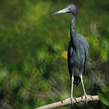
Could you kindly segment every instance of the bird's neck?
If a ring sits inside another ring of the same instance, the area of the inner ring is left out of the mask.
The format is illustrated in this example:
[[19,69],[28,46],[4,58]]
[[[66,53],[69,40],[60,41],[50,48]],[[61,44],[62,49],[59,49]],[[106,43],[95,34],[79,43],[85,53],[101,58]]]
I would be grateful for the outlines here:
[[75,27],[78,15],[79,14],[75,13],[74,12],[73,17],[71,21],[71,32],[73,32],[73,34],[76,30],[76,28]]
[[73,18],[71,22],[71,26],[70,30],[71,28],[70,33],[72,46],[76,49],[77,45],[78,45],[78,41],[77,32],[75,27],[78,15],[79,14],[73,14]]

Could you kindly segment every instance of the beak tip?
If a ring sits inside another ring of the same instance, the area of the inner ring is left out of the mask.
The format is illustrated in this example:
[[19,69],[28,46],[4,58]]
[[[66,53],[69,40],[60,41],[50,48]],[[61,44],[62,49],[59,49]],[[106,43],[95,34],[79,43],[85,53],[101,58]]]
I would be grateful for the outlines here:
[[55,13],[51,14],[53,15],[57,14]]

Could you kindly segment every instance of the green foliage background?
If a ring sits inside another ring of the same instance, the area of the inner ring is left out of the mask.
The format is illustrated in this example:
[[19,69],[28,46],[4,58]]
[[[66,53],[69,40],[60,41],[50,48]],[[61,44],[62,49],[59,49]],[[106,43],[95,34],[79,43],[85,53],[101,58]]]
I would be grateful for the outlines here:
[[[79,33],[88,38],[89,46],[90,44],[89,55],[89,60],[87,69],[85,73],[84,80],[86,90],[88,94],[97,94],[97,90],[101,90],[105,85],[107,90],[109,83],[109,45],[109,24],[108,26],[109,18],[108,12],[109,8],[109,4],[108,0],[101,1],[99,0],[53,0],[16,0],[12,1],[8,0],[4,0],[0,2],[0,105],[1,109],[30,109],[47,104],[61,100],[70,97],[70,80],[68,72],[67,64],[67,60],[63,58],[62,53],[67,50],[68,45],[70,38],[70,23],[72,16],[71,14],[64,14],[53,16],[50,15],[58,10],[62,9],[67,5],[72,3],[77,5],[79,9],[79,13],[78,20],[76,26],[78,33]],[[84,104],[81,108],[85,108],[90,108],[89,107],[102,109],[102,107],[107,108],[100,102],[93,102],[86,105]],[[82,86],[80,82],[80,86],[74,88],[74,96],[83,96]],[[61,109],[68,109],[71,107],[69,106],[58,108]],[[76,105],[73,106],[76,109],[80,108]]]

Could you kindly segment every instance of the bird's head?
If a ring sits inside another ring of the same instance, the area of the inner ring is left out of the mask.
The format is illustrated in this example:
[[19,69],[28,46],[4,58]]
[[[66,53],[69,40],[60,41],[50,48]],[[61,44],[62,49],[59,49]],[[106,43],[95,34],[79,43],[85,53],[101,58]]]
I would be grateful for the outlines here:
[[71,4],[67,6],[63,9],[52,14],[53,15],[63,13],[69,13],[78,14],[78,8],[75,6],[77,5]]

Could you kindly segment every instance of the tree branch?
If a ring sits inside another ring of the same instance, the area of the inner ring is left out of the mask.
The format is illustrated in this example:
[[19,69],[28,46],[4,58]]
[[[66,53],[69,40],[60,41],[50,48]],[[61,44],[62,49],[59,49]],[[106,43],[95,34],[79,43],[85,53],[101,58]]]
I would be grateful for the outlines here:
[[[75,98],[74,100],[73,98],[71,103],[71,99],[69,97],[68,99],[66,99],[62,101],[57,102],[43,106],[36,108],[34,109],[49,109],[58,107],[67,105],[72,103],[72,102],[75,103],[76,103]],[[95,96],[87,96],[87,101],[94,101],[99,100],[99,98],[96,94]],[[76,99],[78,102],[82,102],[86,101],[85,97],[83,97],[83,99],[80,97],[76,98]],[[92,100],[92,98],[93,98],[93,99]]]

